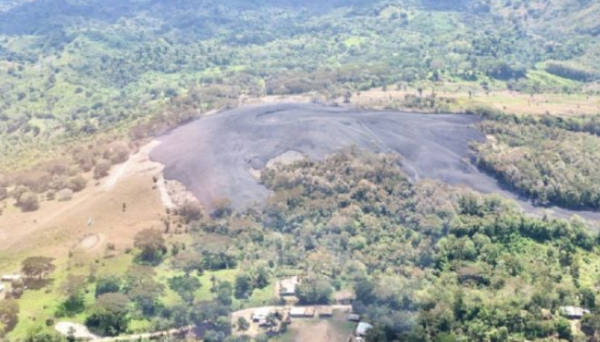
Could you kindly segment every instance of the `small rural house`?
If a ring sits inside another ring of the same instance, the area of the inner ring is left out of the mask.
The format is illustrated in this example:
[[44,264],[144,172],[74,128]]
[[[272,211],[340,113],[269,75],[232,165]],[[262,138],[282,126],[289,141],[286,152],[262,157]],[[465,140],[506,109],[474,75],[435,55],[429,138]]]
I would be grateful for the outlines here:
[[266,320],[269,315],[273,313],[273,312],[274,311],[269,308],[261,308],[254,310],[254,311],[252,315],[252,321],[257,322],[267,321]]
[[4,282],[11,282],[16,281],[21,279],[21,276],[17,274],[5,274],[7,275],[3,275],[1,279]]
[[576,320],[581,319],[585,314],[589,314],[590,312],[589,310],[584,308],[573,306],[564,306],[560,308],[560,309],[562,313],[565,317],[569,319]]
[[358,341],[362,341],[362,338],[366,335],[369,330],[373,328],[374,327],[370,324],[365,322],[360,322],[357,327],[355,333],[356,336]]
[[292,307],[289,313],[290,317],[296,318],[300,318],[305,317],[305,308],[303,307]]
[[359,314],[352,313],[348,315],[347,320],[353,322],[359,322],[361,317],[360,316]]
[[334,295],[335,301],[336,303],[344,305],[348,305],[352,304],[352,303],[356,297],[354,293],[350,290],[344,290],[338,292]]
[[332,317],[333,315],[333,307],[329,306],[322,306],[317,309],[318,315],[319,317],[323,318]]
[[315,316],[315,308],[313,307],[292,307],[290,310],[290,314],[289,312],[290,317],[297,318],[310,318]]

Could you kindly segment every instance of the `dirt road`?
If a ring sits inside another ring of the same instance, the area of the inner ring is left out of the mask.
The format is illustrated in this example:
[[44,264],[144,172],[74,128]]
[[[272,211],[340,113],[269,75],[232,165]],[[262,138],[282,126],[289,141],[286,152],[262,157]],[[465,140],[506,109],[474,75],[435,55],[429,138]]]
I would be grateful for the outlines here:
[[[96,342],[115,342],[127,340],[135,341],[136,340],[157,338],[163,336],[176,335],[186,333],[192,330],[194,328],[193,324],[185,327],[162,331],[119,336],[117,337],[98,337],[86,331],[88,329],[81,329],[82,333],[81,338],[86,338],[91,341]],[[231,316],[234,320],[238,317],[250,317],[254,311],[263,309],[278,310],[289,308],[288,306],[264,306],[266,307],[251,308],[237,311],[232,313]],[[57,329],[61,333],[66,335],[68,332],[68,327],[72,326],[76,328],[82,326],[78,324],[66,322],[62,322],[56,327],[63,326],[67,328]],[[344,310],[349,311],[353,308],[349,305],[330,305],[335,310]]]

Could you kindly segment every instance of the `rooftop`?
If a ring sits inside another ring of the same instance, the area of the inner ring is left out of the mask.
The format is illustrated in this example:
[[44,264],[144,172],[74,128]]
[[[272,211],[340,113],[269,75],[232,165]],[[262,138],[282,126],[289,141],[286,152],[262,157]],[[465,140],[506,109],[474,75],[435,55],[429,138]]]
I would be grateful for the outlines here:
[[356,330],[356,335],[359,336],[364,336],[369,330],[373,328],[374,327],[370,324],[365,322],[360,322],[357,327]]

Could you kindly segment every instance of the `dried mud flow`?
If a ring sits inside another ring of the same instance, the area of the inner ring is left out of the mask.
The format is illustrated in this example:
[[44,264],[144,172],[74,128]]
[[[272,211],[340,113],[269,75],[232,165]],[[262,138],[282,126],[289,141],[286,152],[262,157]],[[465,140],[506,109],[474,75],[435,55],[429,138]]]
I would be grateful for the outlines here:
[[481,141],[485,137],[472,126],[479,121],[476,117],[465,115],[443,114],[422,114],[394,112],[366,111],[306,104],[280,104],[244,107],[227,111],[182,125],[159,139],[161,143],[151,153],[151,158],[165,165],[165,178],[177,180],[186,185],[207,208],[214,200],[226,198],[232,201],[234,207],[240,209],[250,204],[262,202],[268,195],[268,190],[261,185],[252,171],[263,168],[270,160],[290,151],[299,152],[315,159],[322,159],[332,152],[350,146],[355,146],[377,152],[397,152],[403,156],[402,166],[412,180],[431,178],[453,185],[465,185],[484,193],[499,193],[518,202],[525,211],[538,214],[545,212],[561,217],[568,217],[576,213],[589,219],[600,219],[600,213],[574,212],[559,208],[543,209],[537,208],[502,188],[495,179],[480,171],[468,162],[469,144],[474,141]]

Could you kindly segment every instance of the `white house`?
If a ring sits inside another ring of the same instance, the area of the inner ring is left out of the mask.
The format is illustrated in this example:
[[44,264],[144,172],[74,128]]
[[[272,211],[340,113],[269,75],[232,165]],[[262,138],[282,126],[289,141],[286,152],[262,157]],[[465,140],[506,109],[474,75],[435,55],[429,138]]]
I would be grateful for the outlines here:
[[16,281],[21,279],[21,275],[15,274],[6,274],[2,276],[1,280],[5,282],[11,282]]
[[269,308],[262,308],[254,310],[254,311],[252,315],[252,319],[254,322],[258,322],[265,321],[265,323],[267,318],[272,312],[273,311]]
[[304,307],[292,307],[289,313],[291,317],[305,317],[305,313],[306,311]]
[[374,328],[373,327],[371,324],[364,322],[360,322],[357,327],[355,332],[357,337],[364,337],[370,329]]
[[1,284],[0,285],[0,293],[1,293],[5,290],[5,286]]
[[569,319],[581,319],[585,314],[589,314],[590,312],[589,310],[584,308],[572,306],[564,306],[560,308],[563,314]]

